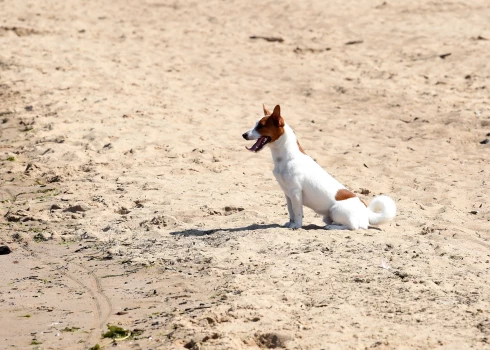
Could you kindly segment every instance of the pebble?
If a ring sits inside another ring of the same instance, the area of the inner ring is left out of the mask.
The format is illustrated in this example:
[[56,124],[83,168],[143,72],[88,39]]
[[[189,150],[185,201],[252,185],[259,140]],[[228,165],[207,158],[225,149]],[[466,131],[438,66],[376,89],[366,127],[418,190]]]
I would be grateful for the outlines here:
[[88,210],[88,206],[82,204],[78,204],[78,205],[71,206],[63,211],[68,212],[76,213],[79,212],[84,212]]
[[7,246],[0,246],[0,255],[6,255],[11,253],[11,249]]

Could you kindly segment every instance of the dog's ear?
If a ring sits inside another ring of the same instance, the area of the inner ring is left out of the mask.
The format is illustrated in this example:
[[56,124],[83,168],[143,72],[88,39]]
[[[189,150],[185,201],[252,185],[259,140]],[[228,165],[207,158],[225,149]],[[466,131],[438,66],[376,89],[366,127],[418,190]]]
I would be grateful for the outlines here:
[[271,117],[274,121],[275,125],[278,127],[284,127],[285,123],[283,118],[280,113],[280,106],[278,105],[276,105],[271,116]]
[[263,108],[264,116],[270,116],[271,114],[271,113],[265,106],[265,104],[263,104]]

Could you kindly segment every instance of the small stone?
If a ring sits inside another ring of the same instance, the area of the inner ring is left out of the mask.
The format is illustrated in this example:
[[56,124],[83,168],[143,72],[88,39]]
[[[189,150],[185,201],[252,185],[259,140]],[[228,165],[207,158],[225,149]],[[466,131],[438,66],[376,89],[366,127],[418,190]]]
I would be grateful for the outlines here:
[[80,212],[84,212],[88,210],[88,207],[84,205],[80,204],[72,206],[71,206],[64,210],[66,212],[70,212],[75,213]]
[[363,195],[368,195],[372,192],[368,189],[363,188],[359,189],[362,191],[360,193]]
[[128,213],[132,212],[125,207],[121,207],[120,209],[116,211],[118,214],[123,215],[130,214]]
[[200,348],[198,343],[197,343],[193,340],[190,341],[184,345],[184,348],[194,350],[196,350]]
[[11,249],[7,246],[0,246],[0,255],[6,255],[11,253]]
[[288,341],[292,340],[291,337],[285,334],[277,333],[255,333],[255,339],[258,344],[260,348],[285,348]]
[[487,319],[483,320],[476,325],[477,329],[481,331],[483,333],[490,333],[490,320],[489,318],[485,318]]
[[394,271],[394,274],[399,277],[403,279],[404,279],[409,276],[408,275],[406,272],[400,271]]
[[61,177],[58,175],[54,176],[53,176],[47,179],[47,182],[50,183],[59,182],[61,181]]

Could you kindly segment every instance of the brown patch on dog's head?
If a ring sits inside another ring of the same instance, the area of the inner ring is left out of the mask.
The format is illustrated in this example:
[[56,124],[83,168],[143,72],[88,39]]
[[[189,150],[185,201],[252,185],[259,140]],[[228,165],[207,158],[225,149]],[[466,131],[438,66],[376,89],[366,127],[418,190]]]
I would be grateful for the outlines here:
[[271,115],[267,115],[268,112],[264,105],[264,113],[266,116],[261,119],[258,123],[255,129],[261,136],[270,138],[270,142],[276,141],[284,132],[284,128],[285,124],[284,120],[280,114],[280,106],[276,105]]
[[340,201],[352,198],[355,198],[356,196],[354,193],[346,189],[342,189],[338,190],[335,196],[335,200]]

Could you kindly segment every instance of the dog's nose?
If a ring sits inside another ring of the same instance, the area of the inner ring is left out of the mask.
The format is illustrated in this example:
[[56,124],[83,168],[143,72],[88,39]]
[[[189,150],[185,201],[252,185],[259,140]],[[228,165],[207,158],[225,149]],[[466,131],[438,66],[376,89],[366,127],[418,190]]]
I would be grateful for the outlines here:
[[248,133],[243,133],[242,136],[246,141],[248,139],[247,134]]

